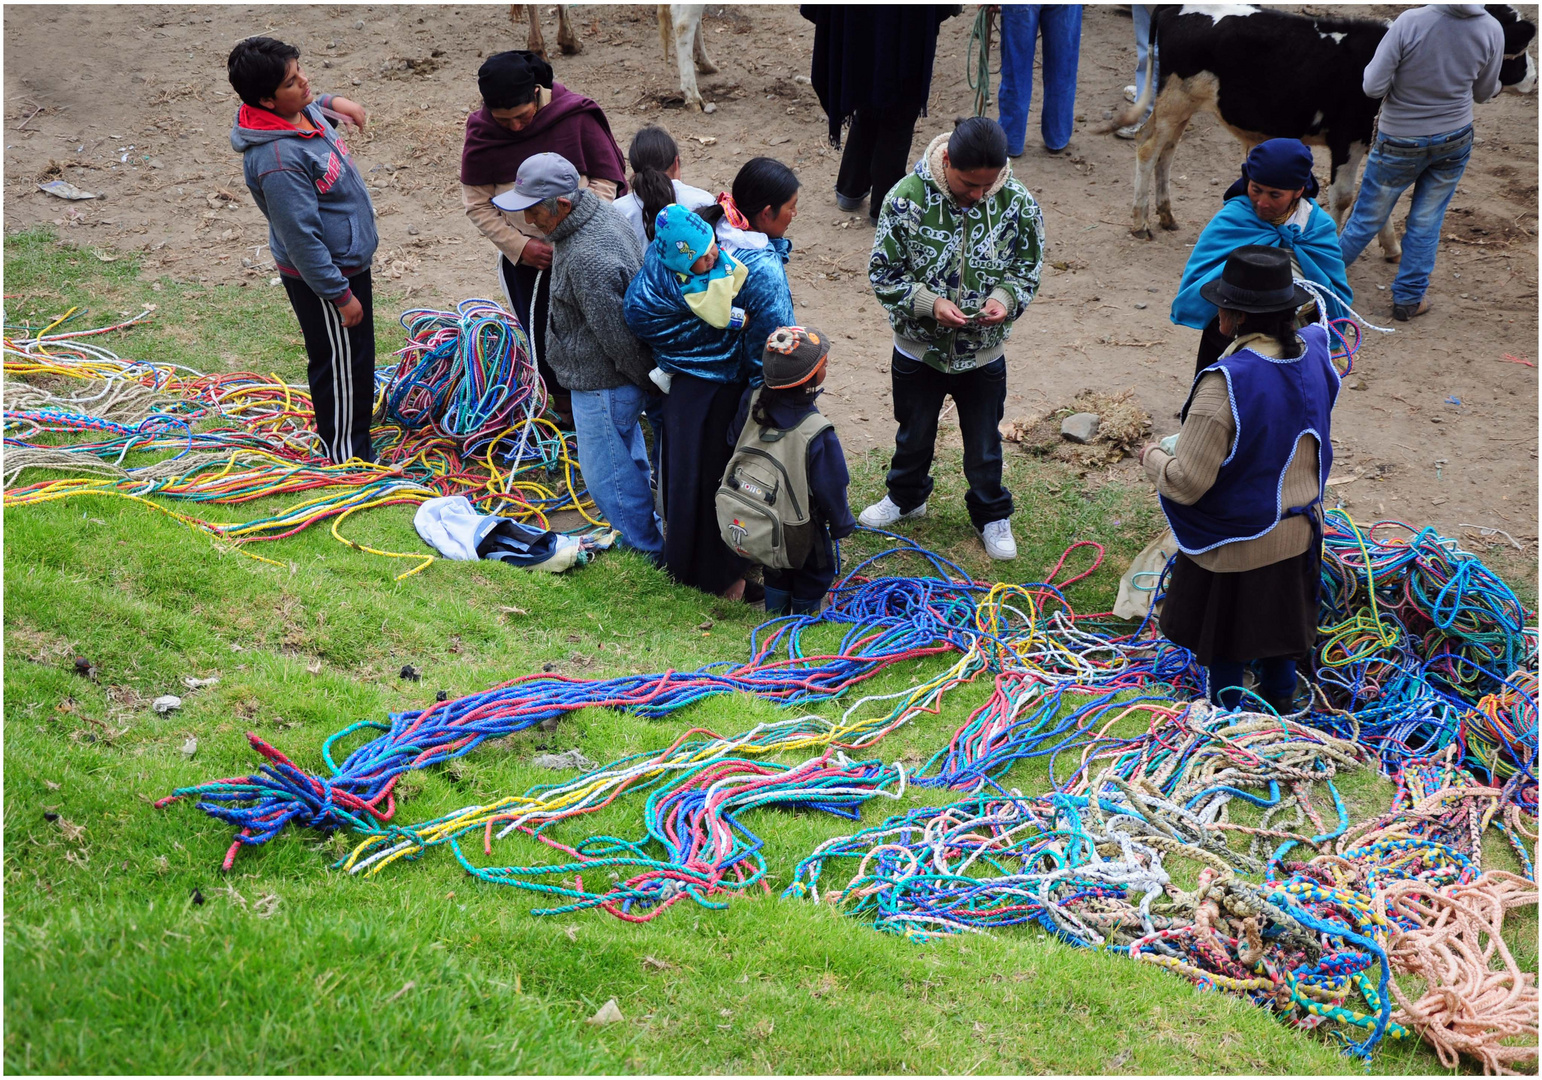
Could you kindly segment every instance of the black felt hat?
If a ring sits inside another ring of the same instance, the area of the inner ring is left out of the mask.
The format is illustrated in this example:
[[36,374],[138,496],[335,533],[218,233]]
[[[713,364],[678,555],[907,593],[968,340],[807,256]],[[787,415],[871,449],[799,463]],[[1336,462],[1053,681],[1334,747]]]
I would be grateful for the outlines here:
[[1218,308],[1257,314],[1294,310],[1312,300],[1311,294],[1294,283],[1289,256],[1283,249],[1269,246],[1246,246],[1235,249],[1227,258],[1221,276],[1201,285],[1200,295]]

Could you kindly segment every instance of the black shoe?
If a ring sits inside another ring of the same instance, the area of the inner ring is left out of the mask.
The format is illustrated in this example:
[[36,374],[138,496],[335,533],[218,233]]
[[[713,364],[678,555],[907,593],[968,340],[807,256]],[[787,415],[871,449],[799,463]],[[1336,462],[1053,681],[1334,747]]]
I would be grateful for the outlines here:
[[1406,322],[1413,318],[1420,316],[1431,310],[1432,305],[1428,298],[1422,298],[1416,305],[1394,304],[1392,310],[1394,321]]
[[1310,708],[1314,700],[1313,686],[1298,672],[1296,683],[1288,697],[1276,699],[1267,695],[1260,695],[1265,704],[1280,716],[1289,716],[1298,714]]
[[742,599],[744,603],[751,605],[765,601],[766,592],[763,583],[752,581],[746,581]]
[[835,193],[838,208],[844,212],[852,213],[860,209],[863,202],[867,197],[867,192],[854,196],[849,196],[842,193],[837,189]]

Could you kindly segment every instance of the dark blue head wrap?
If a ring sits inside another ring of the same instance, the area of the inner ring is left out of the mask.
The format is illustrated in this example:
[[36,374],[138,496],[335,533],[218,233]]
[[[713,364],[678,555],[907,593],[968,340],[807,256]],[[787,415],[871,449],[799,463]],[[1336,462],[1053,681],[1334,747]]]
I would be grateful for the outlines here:
[[1276,138],[1265,141],[1253,149],[1242,166],[1240,178],[1225,193],[1224,200],[1246,194],[1249,179],[1265,186],[1286,190],[1304,189],[1303,197],[1314,198],[1320,189],[1312,171],[1314,163],[1312,153],[1299,139]]

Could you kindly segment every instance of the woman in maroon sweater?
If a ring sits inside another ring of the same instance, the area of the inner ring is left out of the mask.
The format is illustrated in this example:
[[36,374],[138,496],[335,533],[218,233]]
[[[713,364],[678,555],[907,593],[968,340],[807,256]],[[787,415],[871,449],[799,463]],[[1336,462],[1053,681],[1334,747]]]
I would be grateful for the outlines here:
[[559,415],[570,416],[569,398],[544,359],[551,249],[540,232],[525,223],[521,214],[506,214],[493,205],[492,198],[513,186],[520,165],[530,156],[545,152],[559,153],[578,169],[581,184],[610,202],[627,191],[624,158],[602,110],[594,101],[554,82],[552,68],[532,53],[511,51],[493,55],[479,68],[478,85],[485,107],[468,115],[460,174],[464,207],[469,218],[499,250],[499,279],[510,307],[516,313],[531,340],[537,362]]

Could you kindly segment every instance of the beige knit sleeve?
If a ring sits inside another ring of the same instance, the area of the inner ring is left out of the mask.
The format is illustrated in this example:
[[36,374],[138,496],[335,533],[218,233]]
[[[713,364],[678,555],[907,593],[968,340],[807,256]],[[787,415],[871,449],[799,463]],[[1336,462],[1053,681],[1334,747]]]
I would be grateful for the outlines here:
[[485,236],[512,262],[517,263],[528,239],[526,235],[509,223],[503,212],[493,205],[492,199],[498,192],[497,185],[462,185],[463,206],[468,217]]
[[1212,373],[1202,379],[1196,391],[1172,456],[1157,447],[1147,452],[1144,463],[1148,475],[1161,494],[1182,505],[1190,505],[1197,501],[1214,485],[1220,466],[1228,455],[1235,435],[1235,425],[1224,375]]

